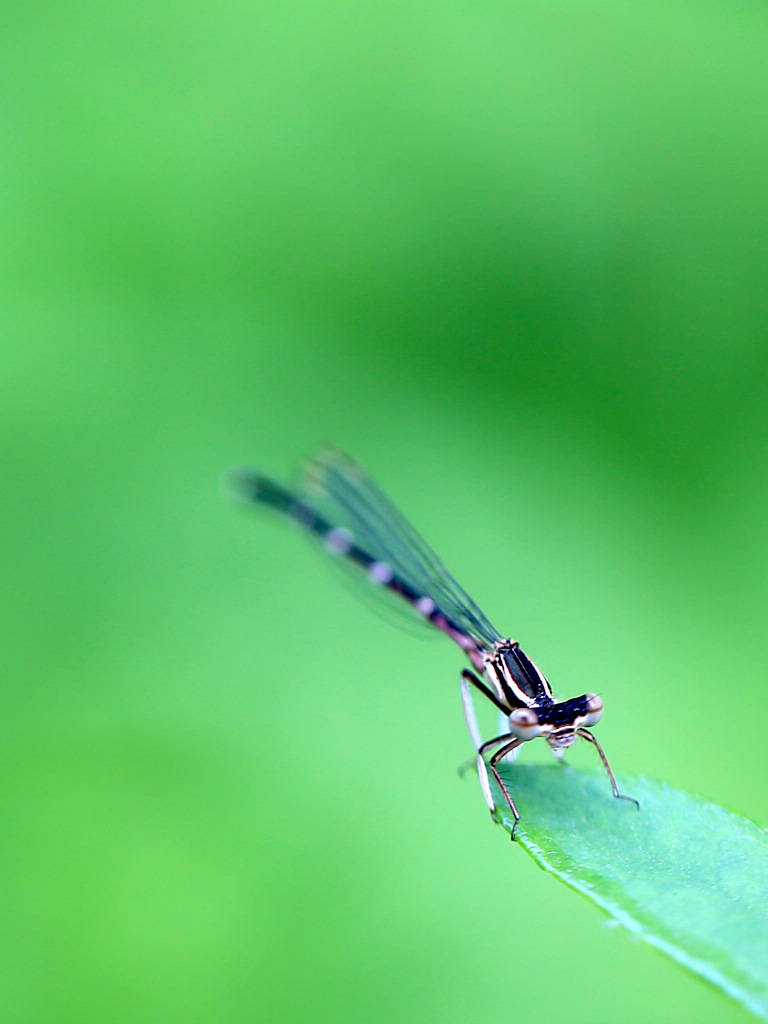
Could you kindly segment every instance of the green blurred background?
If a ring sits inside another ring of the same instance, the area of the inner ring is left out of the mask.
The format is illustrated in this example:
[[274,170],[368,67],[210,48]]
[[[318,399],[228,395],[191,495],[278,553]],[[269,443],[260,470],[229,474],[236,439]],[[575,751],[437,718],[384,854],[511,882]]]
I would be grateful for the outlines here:
[[[490,822],[475,781],[455,775],[470,750],[460,711],[457,650],[398,631],[356,602],[290,530],[230,506],[217,489],[222,470],[252,462],[282,476],[319,443],[331,439],[365,462],[499,626],[521,639],[565,697],[594,688],[607,699],[600,735],[616,769],[663,778],[768,822],[765,743],[768,595],[767,186],[768,11],[761,2],[555,0],[492,2],[36,2],[4,6],[0,41],[3,535],[4,557],[0,1013],[9,1022],[433,1022],[739,1022],[745,1013],[625,934],[540,870]],[[573,763],[592,764],[591,750],[574,750]]]

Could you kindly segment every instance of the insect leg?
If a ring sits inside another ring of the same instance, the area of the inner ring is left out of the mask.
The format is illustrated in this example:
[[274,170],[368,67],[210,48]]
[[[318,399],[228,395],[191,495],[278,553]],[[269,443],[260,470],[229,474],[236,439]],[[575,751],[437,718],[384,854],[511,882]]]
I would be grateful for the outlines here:
[[[461,676],[461,690],[464,713],[468,729],[474,746],[478,753],[476,764],[481,788],[489,809],[493,813],[495,807],[489,783],[486,764],[482,755],[483,743],[478,724],[469,684],[473,685],[497,706],[504,714],[505,708],[492,691],[469,670],[465,669]],[[491,745],[497,741],[488,741]]]
[[[483,745],[471,693],[468,683],[469,681],[476,682],[475,676],[466,669],[462,674],[460,682],[463,708],[466,722],[474,746],[477,751]],[[479,753],[475,761],[482,793],[491,813],[494,811],[494,803],[490,788],[485,761]],[[472,763],[468,761],[467,766]]]
[[510,712],[510,708],[494,694],[492,690],[484,683],[472,672],[468,669],[462,670],[462,678],[465,682],[470,683],[486,696],[503,714],[508,715]]
[[576,730],[578,735],[592,743],[595,747],[600,757],[604,767],[609,777],[613,792],[614,798],[624,799],[633,802],[639,809],[640,805],[636,798],[626,795],[620,793],[612,770],[602,747],[597,739],[586,729],[580,728]]
[[[511,837],[514,841],[515,832],[520,816],[515,804],[504,783],[496,767],[499,761],[523,742],[519,737],[515,737],[514,739],[500,747],[490,759],[490,768],[511,810],[515,820],[511,833]],[[489,741],[490,744],[495,741]]]

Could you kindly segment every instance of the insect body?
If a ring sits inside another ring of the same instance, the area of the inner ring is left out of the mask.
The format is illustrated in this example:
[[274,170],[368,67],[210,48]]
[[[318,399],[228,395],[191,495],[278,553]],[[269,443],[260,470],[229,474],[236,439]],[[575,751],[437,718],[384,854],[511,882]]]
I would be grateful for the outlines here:
[[[418,614],[450,637],[466,653],[475,671],[465,669],[460,677],[466,720],[477,751],[477,766],[483,793],[492,813],[496,811],[487,772],[489,767],[517,824],[520,817],[514,801],[498,770],[499,762],[529,740],[542,736],[557,757],[580,737],[594,744],[608,775],[615,798],[634,800],[620,794],[607,758],[589,728],[601,719],[604,702],[593,693],[557,702],[545,677],[516,641],[503,637],[437,558],[418,533],[355,462],[335,449],[325,449],[308,464],[302,486],[295,491],[258,473],[243,469],[232,476],[240,498],[269,507],[288,517],[323,542],[328,551],[356,565],[374,583],[382,585],[410,604]],[[481,739],[473,707],[470,686],[481,692],[504,715],[505,731],[484,743]]]

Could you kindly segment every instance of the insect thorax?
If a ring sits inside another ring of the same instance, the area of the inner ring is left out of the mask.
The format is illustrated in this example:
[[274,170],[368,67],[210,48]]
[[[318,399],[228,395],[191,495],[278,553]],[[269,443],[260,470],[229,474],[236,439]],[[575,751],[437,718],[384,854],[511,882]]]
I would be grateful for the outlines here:
[[497,643],[492,653],[486,658],[485,671],[499,697],[512,708],[525,707],[547,707],[554,703],[551,689],[547,680],[532,660],[525,654],[516,641],[509,639]]

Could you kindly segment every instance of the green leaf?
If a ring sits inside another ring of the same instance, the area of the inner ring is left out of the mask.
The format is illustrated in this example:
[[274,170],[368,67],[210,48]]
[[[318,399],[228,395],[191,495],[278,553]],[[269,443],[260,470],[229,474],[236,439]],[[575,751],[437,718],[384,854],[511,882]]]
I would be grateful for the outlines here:
[[[613,798],[606,775],[584,773],[567,766],[505,765],[501,773],[522,814],[514,836],[542,867],[587,897],[627,928],[743,1004],[756,1015],[768,1021],[768,833],[751,822],[705,800],[648,778],[628,776],[618,779],[621,791],[639,799],[640,807]],[[496,818],[511,832],[512,819],[495,784]]]

